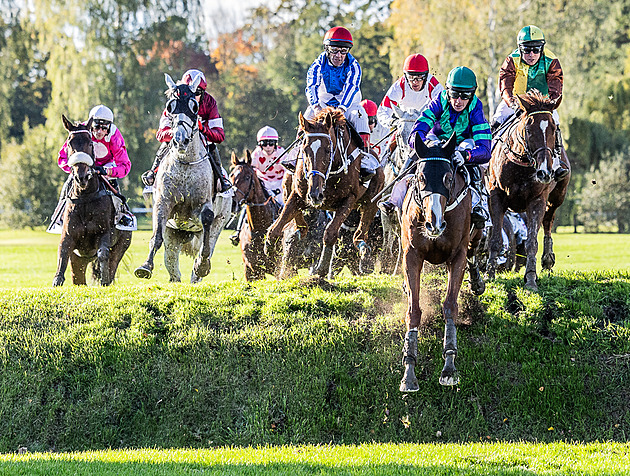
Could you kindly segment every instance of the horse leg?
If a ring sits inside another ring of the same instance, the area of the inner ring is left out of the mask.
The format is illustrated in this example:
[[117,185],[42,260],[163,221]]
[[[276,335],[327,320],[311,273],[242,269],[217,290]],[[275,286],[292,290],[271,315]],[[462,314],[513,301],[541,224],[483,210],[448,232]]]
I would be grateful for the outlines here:
[[487,275],[489,280],[495,280],[497,265],[497,258],[502,248],[502,226],[503,220],[507,206],[505,194],[497,189],[491,191],[489,200],[492,225],[489,241],[489,253],[487,267]]
[[422,313],[420,306],[419,296],[420,292],[420,280],[423,262],[415,248],[408,246],[403,251],[402,267],[405,278],[405,286],[407,291],[408,305],[405,318],[406,324],[406,333],[403,348],[402,363],[404,367],[404,372],[399,389],[402,392],[415,392],[419,390],[419,384],[415,372],[415,366],[417,365],[418,327],[420,326]]
[[369,229],[378,209],[378,203],[369,203],[371,204],[366,204],[361,207],[361,214],[359,226],[354,235],[353,240],[359,252],[359,256],[360,260],[359,265],[359,270],[360,274],[371,274],[374,270],[374,259],[372,255],[371,247],[367,244]]
[[538,288],[536,281],[537,277],[536,266],[536,257],[538,249],[538,241],[537,237],[541,224],[542,216],[542,212],[546,199],[540,198],[528,204],[527,211],[527,222],[528,234],[526,242],[526,252],[527,258],[524,277],[525,287],[537,292]]
[[146,261],[134,271],[135,277],[143,279],[151,279],[154,267],[154,259],[155,255],[164,242],[164,230],[166,225],[167,217],[170,211],[163,204],[158,202],[154,207],[153,228],[153,234],[150,243],[150,250]]
[[477,255],[479,251],[483,230],[474,228],[467,254],[467,261],[470,280],[470,285],[471,291],[476,295],[481,295],[485,290],[485,282],[484,282],[479,269],[479,265]]
[[100,270],[100,284],[103,286],[107,286],[111,284],[110,273],[110,233],[105,233],[101,238],[97,252],[97,257]]
[[181,282],[181,275],[179,267],[179,258],[183,244],[182,239],[178,236],[179,232],[177,230],[169,229],[167,226],[164,231],[164,261],[165,267],[169,275],[169,282]]
[[71,251],[74,247],[74,241],[66,232],[62,237],[62,238],[58,247],[58,259],[57,270],[53,279],[52,285],[55,287],[63,285],[65,280],[65,271],[66,271]]
[[337,242],[340,227],[345,221],[352,210],[355,202],[354,198],[347,198],[344,206],[337,210],[333,219],[325,228],[322,240],[323,247],[318,264],[310,272],[311,275],[316,275],[323,278],[329,274],[333,253],[334,247]]
[[269,256],[271,261],[276,262],[277,258],[278,250],[277,248],[285,226],[298,215],[305,206],[302,200],[295,191],[293,191],[277,219],[273,222],[268,231],[265,240],[264,251],[265,255]]
[[193,273],[199,278],[203,278],[209,274],[211,267],[210,257],[212,250],[210,246],[211,228],[215,218],[211,203],[205,203],[202,208],[199,216],[203,227],[203,235],[201,249],[193,264]]
[[89,264],[92,260],[77,256],[75,253],[70,253],[70,264],[72,279],[74,285],[86,285],[86,271]]
[[466,251],[460,250],[455,257],[452,262],[447,265],[448,271],[448,278],[447,291],[443,307],[443,313],[445,320],[445,325],[443,345],[443,356],[445,363],[439,379],[439,383],[444,386],[453,386],[459,384],[459,378],[454,363],[457,353],[457,347],[456,328],[454,322],[458,315],[458,305],[457,300],[462,283],[465,269],[466,259]]
[[115,243],[112,247],[110,253],[110,276],[112,283],[115,279],[117,270],[119,264],[130,245],[131,241],[131,232],[119,232],[119,236]]

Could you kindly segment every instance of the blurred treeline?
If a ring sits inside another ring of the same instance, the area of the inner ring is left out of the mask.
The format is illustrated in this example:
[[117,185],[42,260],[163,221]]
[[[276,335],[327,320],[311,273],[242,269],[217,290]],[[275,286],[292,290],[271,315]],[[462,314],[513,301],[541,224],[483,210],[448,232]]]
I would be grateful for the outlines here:
[[0,169],[0,226],[20,227],[45,225],[53,209],[65,174],[56,166],[56,155],[66,136],[60,118],[63,113],[73,121],[86,120],[89,109],[100,102],[110,107],[125,138],[133,169],[122,185],[132,204],[141,204],[140,174],[149,167],[158,146],[154,136],[164,101],[164,72],[178,80],[187,68],[203,69],[224,120],[226,139],[220,149],[226,165],[231,152],[255,147],[255,134],[264,124],[277,128],[284,146],[294,139],[298,111],[306,109],[304,90],[307,69],[320,52],[323,33],[333,25],[344,25],[352,31],[356,43],[352,52],[363,68],[362,96],[378,102],[399,73],[405,56],[419,51],[428,58],[432,71],[442,83],[452,66],[467,65],[477,73],[480,97],[491,115],[498,101],[497,78],[501,62],[515,48],[518,29],[532,23],[544,29],[548,48],[559,57],[565,74],[564,98],[559,110],[563,133],[573,167],[573,179],[567,200],[559,212],[558,224],[581,223],[587,231],[630,231],[630,76],[630,0],[529,0],[272,0],[248,12],[244,26],[230,27],[230,16],[203,10],[203,0],[0,0]]

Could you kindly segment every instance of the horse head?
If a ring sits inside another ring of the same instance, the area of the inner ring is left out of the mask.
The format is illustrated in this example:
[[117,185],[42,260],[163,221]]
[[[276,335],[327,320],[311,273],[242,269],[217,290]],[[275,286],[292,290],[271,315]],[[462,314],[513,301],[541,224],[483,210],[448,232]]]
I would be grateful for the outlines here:
[[300,111],[299,118],[300,128],[304,131],[301,154],[303,161],[304,175],[308,183],[307,200],[311,206],[316,207],[321,205],[324,200],[324,191],[333,161],[334,147],[333,140],[334,134],[333,127],[335,118],[333,110],[327,108],[319,114],[314,122],[307,121]]
[[536,170],[535,180],[544,184],[550,183],[552,179],[553,150],[556,140],[555,136],[557,127],[553,118],[553,110],[558,107],[560,101],[548,99],[535,89],[526,94],[517,96],[521,108],[523,112],[517,128],[517,135],[524,140],[525,154]]
[[78,189],[82,191],[88,187],[90,181],[95,174],[93,167],[94,163],[94,147],[91,132],[92,119],[91,117],[85,125],[80,123],[74,124],[62,114],[62,121],[65,128],[69,134],[66,143],[66,147],[68,158],[68,166],[72,167],[73,173],[73,179]]
[[416,189],[417,193],[416,200],[423,212],[425,221],[425,235],[430,238],[436,238],[442,235],[447,225],[444,216],[454,183],[454,174],[453,163],[451,158],[456,146],[456,136],[454,132],[444,145],[428,147],[416,135],[415,150],[418,157],[418,162],[416,174]]
[[192,137],[197,128],[197,117],[199,110],[199,104],[195,98],[194,94],[201,80],[201,76],[197,76],[191,85],[185,84],[176,84],[168,74],[164,74],[166,83],[169,88],[166,93],[168,98],[166,105],[166,111],[170,115],[175,132],[172,140],[177,149],[180,156],[184,155]]
[[234,186],[235,193],[239,195],[238,207],[242,206],[244,203],[252,201],[256,182],[256,172],[251,164],[252,162],[251,152],[246,149],[246,155],[244,160],[239,159],[237,155],[233,152],[231,158],[232,169],[230,175],[230,179]]

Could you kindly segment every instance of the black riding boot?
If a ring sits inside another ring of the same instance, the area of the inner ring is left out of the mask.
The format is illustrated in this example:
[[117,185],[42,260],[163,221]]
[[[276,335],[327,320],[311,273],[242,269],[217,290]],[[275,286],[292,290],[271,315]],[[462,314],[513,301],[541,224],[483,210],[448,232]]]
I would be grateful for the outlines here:
[[219,155],[218,148],[215,144],[211,143],[208,148],[209,156],[209,161],[212,167],[213,172],[214,176],[218,179],[219,185],[218,193],[222,193],[228,191],[232,186],[228,179],[222,174],[221,160]]
[[157,151],[154,161],[150,169],[141,175],[141,179],[145,186],[152,186],[155,181],[155,176],[161,162],[167,151],[169,146],[169,142],[165,142],[160,145]]
[[556,132],[556,140],[553,154],[557,159],[559,163],[558,167],[553,171],[554,180],[557,182],[565,178],[569,174],[569,170],[562,160],[562,155],[563,143],[561,131],[558,125]]
[[229,237],[232,245],[234,246],[238,246],[240,239],[240,232],[244,223],[246,215],[246,206],[243,206],[239,215],[239,220],[238,218],[237,226],[234,233]]
[[471,186],[478,192],[481,201],[472,209],[471,216],[471,221],[474,227],[478,229],[484,229],[487,218],[488,218],[487,214],[482,205],[482,201],[484,192],[484,189],[481,172],[477,165],[469,164],[465,164],[471,179]]

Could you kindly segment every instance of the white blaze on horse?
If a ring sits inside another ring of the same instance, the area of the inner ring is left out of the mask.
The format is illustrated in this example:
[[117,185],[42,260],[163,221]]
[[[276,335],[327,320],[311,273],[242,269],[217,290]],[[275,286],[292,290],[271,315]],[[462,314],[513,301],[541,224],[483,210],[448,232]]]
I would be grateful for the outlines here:
[[199,130],[197,118],[199,107],[194,94],[202,77],[198,77],[191,85],[176,84],[167,73],[165,79],[168,87],[166,109],[171,116],[175,131],[170,149],[162,161],[155,180],[153,196],[153,231],[148,259],[134,271],[137,278],[151,278],[154,266],[154,256],[163,243],[165,244],[165,264],[172,283],[182,281],[179,269],[179,253],[183,252],[195,257],[191,278],[193,284],[209,274],[211,267],[210,260],[219,235],[229,218],[232,205],[231,194],[217,194],[216,182],[205,146]]

